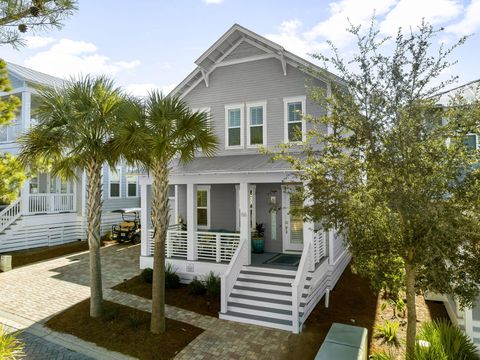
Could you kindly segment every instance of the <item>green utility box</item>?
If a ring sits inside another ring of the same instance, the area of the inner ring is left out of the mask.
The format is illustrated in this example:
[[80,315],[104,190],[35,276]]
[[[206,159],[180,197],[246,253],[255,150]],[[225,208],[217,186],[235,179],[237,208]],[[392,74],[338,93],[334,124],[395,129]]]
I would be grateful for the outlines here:
[[315,360],[367,360],[368,354],[368,330],[365,328],[337,323],[333,323],[326,337],[315,358]]

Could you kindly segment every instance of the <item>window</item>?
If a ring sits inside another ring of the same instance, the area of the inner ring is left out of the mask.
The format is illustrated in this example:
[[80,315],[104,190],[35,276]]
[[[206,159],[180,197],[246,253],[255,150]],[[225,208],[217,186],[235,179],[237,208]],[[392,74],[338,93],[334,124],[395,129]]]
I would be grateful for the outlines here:
[[284,98],[284,105],[285,127],[285,142],[299,142],[305,140],[305,123],[302,116],[305,110],[305,96],[300,97],[292,98]]
[[112,198],[117,198],[121,196],[120,191],[120,183],[121,171],[121,167],[116,167],[116,169],[114,170],[110,169],[109,184],[109,197]]
[[247,104],[247,122],[248,124],[247,141],[249,147],[254,147],[260,145],[266,145],[266,102],[261,102],[259,103],[251,103]]
[[469,149],[472,150],[476,150],[478,145],[477,135],[475,134],[468,134],[464,139],[463,141],[465,146]]
[[127,197],[137,197],[138,195],[138,190],[137,192],[138,184],[138,176],[134,174],[135,170],[135,169],[129,167],[127,170],[126,181],[127,179]]
[[0,126],[0,142],[12,142],[16,140],[19,135],[21,131],[21,123],[18,118],[14,118],[8,125],[4,125]]
[[197,189],[197,226],[200,228],[210,228],[210,187],[206,186],[198,186]]
[[230,105],[225,107],[226,127],[226,148],[239,148],[243,147],[243,103],[238,105]]

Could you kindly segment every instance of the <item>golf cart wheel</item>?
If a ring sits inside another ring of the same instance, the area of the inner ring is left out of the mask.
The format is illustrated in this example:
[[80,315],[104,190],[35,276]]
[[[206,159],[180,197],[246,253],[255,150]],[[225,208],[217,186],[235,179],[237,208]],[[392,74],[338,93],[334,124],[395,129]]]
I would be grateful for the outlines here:
[[134,244],[139,244],[141,242],[141,238],[140,234],[137,234],[133,236],[131,241],[133,245]]

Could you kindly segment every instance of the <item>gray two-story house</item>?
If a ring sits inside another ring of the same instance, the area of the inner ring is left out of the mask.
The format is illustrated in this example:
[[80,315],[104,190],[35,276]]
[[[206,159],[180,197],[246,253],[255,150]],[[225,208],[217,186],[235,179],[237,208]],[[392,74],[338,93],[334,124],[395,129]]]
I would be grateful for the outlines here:
[[[84,173],[79,173],[76,181],[67,181],[48,173],[38,173],[30,177],[25,183],[18,198],[6,207],[0,208],[0,253],[43,246],[51,246],[86,238],[86,179]],[[13,90],[9,93],[0,93],[1,96],[17,95],[22,103],[15,119],[10,124],[0,126],[0,154],[5,153],[18,154],[19,150],[18,138],[23,133],[36,124],[35,109],[39,103],[38,90],[45,87],[61,87],[65,83],[62,79],[11,63],[6,64]],[[113,170],[104,165],[103,176],[102,234],[110,230],[112,224],[118,224],[121,220],[120,215],[111,211],[123,208],[139,207],[140,199],[138,177],[124,165],[120,164]]]
[[[305,139],[309,125],[301,114],[319,115],[325,110],[307,98],[308,86],[322,87],[328,95],[331,88],[331,80],[311,73],[308,69],[319,70],[315,65],[287,51],[279,45],[239,25],[234,25],[194,62],[198,67],[171,92],[187,102],[192,109],[206,111],[211,117],[210,125],[220,140],[219,150],[214,158],[204,157],[201,152],[190,164],[173,166],[170,178],[171,227],[168,231],[166,249],[167,262],[171,263],[185,282],[212,271],[222,277],[221,318],[273,327],[298,332],[315,305],[325,296],[327,305],[329,292],[335,285],[350,258],[341,238],[333,231],[325,232],[316,224],[304,222],[302,217],[293,214],[290,210],[305,205],[292,194],[296,186],[304,186],[296,177],[294,172],[285,162],[271,161],[271,156],[259,151],[264,147],[274,151],[281,143],[295,144]],[[150,211],[152,179],[146,175],[140,177],[142,217],[142,240],[140,264],[142,268],[153,266],[153,250]],[[250,240],[258,223],[265,227],[263,254]]]

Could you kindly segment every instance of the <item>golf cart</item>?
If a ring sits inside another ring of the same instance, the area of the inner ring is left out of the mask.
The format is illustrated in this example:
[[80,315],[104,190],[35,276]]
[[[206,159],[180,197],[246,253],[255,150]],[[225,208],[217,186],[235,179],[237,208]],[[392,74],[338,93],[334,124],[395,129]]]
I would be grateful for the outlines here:
[[134,244],[137,244],[141,242],[141,238],[140,213],[140,208],[125,208],[123,209],[113,210],[112,213],[118,213],[122,215],[122,223],[112,226],[112,239],[121,242],[125,242],[130,241]]

